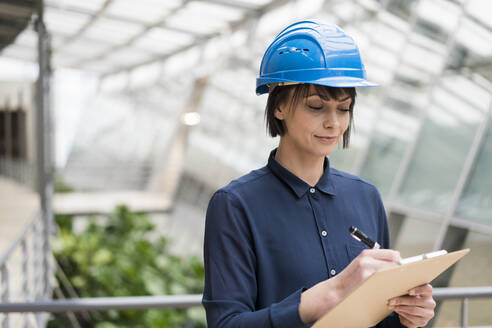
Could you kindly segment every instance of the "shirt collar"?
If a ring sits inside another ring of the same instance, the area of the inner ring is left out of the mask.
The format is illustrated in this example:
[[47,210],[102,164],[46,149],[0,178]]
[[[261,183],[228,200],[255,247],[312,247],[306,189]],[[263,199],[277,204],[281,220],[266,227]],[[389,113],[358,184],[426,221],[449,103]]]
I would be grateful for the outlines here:
[[[267,167],[281,180],[287,184],[299,198],[303,196],[310,188],[310,185],[305,182],[282,166],[279,162],[276,161],[275,156],[277,149],[274,149],[270,154],[268,161]],[[335,187],[332,180],[330,178],[330,170],[329,159],[325,156],[324,165],[324,170],[323,174],[317,184],[316,184],[315,188],[327,194],[335,196]]]

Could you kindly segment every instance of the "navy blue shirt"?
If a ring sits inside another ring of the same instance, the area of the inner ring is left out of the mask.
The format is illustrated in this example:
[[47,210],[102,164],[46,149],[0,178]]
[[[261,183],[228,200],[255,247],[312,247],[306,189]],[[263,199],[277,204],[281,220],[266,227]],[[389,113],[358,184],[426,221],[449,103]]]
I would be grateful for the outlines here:
[[[285,328],[304,327],[298,312],[301,292],[324,280],[331,278],[340,272],[364,249],[364,245],[352,238],[348,230],[351,225],[356,226],[385,248],[389,248],[389,237],[385,212],[379,193],[375,187],[357,177],[329,167],[329,161],[326,157],[324,172],[316,186],[312,187],[280,165],[274,158],[275,150],[270,155],[267,166],[249,173],[217,191],[209,202],[206,219],[204,247],[205,285],[203,300],[209,327],[281,327]],[[393,313],[376,327],[401,327],[397,316]]]

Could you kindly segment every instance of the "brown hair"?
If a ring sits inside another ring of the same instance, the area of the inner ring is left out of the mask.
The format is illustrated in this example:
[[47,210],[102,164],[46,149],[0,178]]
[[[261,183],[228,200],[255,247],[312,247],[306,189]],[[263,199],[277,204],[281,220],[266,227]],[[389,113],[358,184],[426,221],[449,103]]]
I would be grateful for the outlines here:
[[[304,100],[308,95],[311,85],[315,88],[316,92],[321,96],[333,99],[337,99],[347,94],[352,100],[349,107],[350,111],[350,118],[349,125],[343,136],[343,148],[348,148],[350,139],[350,134],[353,123],[353,111],[356,95],[356,90],[354,87],[348,88],[333,87],[309,84],[294,84],[296,85],[278,86],[270,91],[265,110],[266,129],[272,137],[282,136],[286,133],[286,128],[283,121],[276,118],[274,114],[276,108],[290,100],[290,109],[295,108],[300,100]],[[292,90],[292,98],[288,98]]]

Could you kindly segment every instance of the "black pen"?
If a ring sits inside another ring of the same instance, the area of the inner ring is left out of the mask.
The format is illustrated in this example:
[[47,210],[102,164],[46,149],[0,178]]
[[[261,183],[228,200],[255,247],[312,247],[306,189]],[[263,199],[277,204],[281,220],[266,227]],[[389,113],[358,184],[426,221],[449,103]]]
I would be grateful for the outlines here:
[[370,248],[375,249],[379,249],[380,245],[376,242],[371,239],[364,233],[354,226],[349,227],[349,232],[351,233],[352,237],[368,246]]

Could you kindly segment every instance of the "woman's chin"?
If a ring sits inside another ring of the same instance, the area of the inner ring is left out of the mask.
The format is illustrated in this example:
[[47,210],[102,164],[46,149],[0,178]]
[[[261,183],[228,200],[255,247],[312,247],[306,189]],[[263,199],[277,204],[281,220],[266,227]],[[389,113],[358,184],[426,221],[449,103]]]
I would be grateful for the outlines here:
[[324,157],[328,156],[334,151],[335,147],[328,147],[324,146],[326,147],[316,147],[318,148],[313,151],[312,150],[313,155],[319,156],[320,157]]

